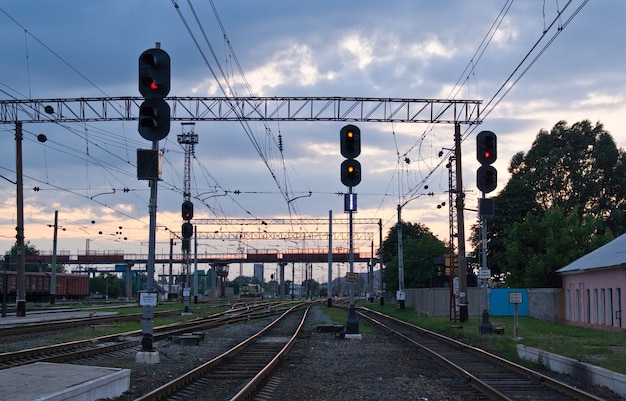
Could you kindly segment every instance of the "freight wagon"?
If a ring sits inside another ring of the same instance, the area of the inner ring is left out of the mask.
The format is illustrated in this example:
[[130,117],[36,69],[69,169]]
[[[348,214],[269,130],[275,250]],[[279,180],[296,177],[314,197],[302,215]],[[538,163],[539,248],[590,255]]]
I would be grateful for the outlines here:
[[[89,296],[89,277],[85,274],[56,273],[56,298],[77,299],[81,299]],[[49,300],[50,294],[50,290],[51,272],[25,272],[25,279],[26,301],[38,301]],[[4,295],[4,276],[6,273],[7,291],[8,300],[16,300],[17,272],[13,271],[8,271],[4,272],[0,271],[0,295]]]

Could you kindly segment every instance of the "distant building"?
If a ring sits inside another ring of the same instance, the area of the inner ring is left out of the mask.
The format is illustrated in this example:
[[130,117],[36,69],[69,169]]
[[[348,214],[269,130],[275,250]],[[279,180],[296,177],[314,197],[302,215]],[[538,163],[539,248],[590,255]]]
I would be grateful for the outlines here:
[[607,244],[578,259],[557,271],[562,277],[565,302],[565,323],[573,325],[596,328],[604,330],[626,330],[626,323],[622,318],[622,310],[626,302],[626,235],[625,233]]
[[264,283],[264,264],[262,263],[255,263],[253,266],[253,276],[257,279],[259,283]]

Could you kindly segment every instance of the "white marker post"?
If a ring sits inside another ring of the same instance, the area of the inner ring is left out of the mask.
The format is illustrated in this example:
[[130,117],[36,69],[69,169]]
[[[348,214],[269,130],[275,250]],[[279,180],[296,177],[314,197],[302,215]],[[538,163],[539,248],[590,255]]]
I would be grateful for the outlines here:
[[521,292],[510,292],[509,295],[509,303],[514,305],[514,339],[518,339],[518,305],[522,303],[523,301],[523,293]]

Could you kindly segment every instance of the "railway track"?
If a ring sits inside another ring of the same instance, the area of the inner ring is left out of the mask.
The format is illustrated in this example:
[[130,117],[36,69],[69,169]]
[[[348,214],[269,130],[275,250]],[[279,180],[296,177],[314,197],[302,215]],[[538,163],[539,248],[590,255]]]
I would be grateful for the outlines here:
[[187,373],[136,399],[136,401],[159,401],[166,400],[173,401],[193,399],[197,401],[204,400],[241,400],[250,399],[254,394],[270,376],[272,371],[292,346],[301,330],[311,305],[297,305],[286,311],[262,330],[223,353]]
[[[35,362],[68,362],[90,357],[111,353],[138,346],[141,342],[141,330],[120,333],[83,340],[70,342],[0,354],[0,369],[4,369],[23,365]],[[204,330],[227,324],[272,316],[282,313],[287,308],[283,307],[269,308],[265,305],[250,306],[242,305],[235,308],[203,318],[154,328],[154,340],[160,340],[187,333]]]
[[477,348],[378,312],[359,307],[357,312],[360,317],[406,341],[442,365],[462,376],[465,381],[490,400],[506,401],[523,400],[544,400],[565,401],[569,400],[592,401],[601,401],[602,399],[566,384]]
[[[100,316],[94,316],[87,318],[75,318],[62,320],[27,323],[22,323],[11,325],[3,325],[0,331],[0,340],[5,343],[10,341],[10,337],[38,334],[55,330],[61,330],[79,327],[102,325],[123,322],[140,322],[142,318],[142,313],[136,313],[134,314],[120,314]],[[271,307],[278,304],[269,302],[251,304],[244,302],[237,302],[229,309],[221,313],[226,314],[252,308],[258,309],[264,307]],[[180,314],[180,311],[163,311],[159,312],[155,312],[155,318],[167,317]],[[60,310],[43,310],[40,312],[69,312],[78,311],[78,309],[72,308],[64,308]],[[217,306],[227,306],[222,302],[220,303],[213,303]],[[81,311],[89,311],[82,308]],[[36,316],[36,313],[31,314]]]

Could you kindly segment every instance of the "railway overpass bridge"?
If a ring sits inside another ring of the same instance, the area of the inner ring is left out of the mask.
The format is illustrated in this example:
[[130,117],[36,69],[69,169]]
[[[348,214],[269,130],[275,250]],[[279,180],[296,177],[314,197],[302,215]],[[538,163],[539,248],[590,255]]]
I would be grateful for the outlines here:
[[[252,252],[231,254],[227,253],[218,254],[198,253],[196,259],[191,252],[191,262],[214,264],[249,263],[328,263],[328,252],[327,248],[278,251],[274,250],[259,250]],[[114,251],[92,251],[75,254],[63,250],[57,252],[56,263],[66,265],[122,265],[131,264],[136,265],[147,264],[148,254],[137,254]],[[170,254],[156,253],[155,258],[155,263],[165,264],[174,263],[185,263],[184,253]],[[53,256],[50,252],[41,251],[36,255],[26,255],[26,263],[40,263],[51,264]],[[345,248],[333,248],[332,255],[332,262],[349,262],[349,250]],[[372,262],[372,251],[361,252],[357,247],[354,251],[354,262]]]

